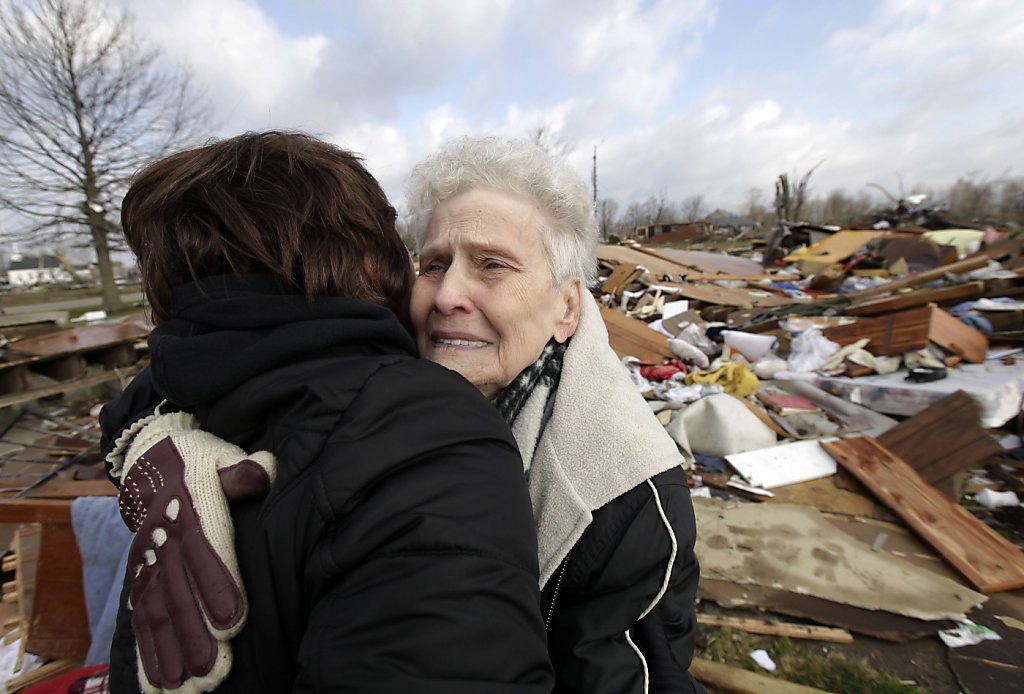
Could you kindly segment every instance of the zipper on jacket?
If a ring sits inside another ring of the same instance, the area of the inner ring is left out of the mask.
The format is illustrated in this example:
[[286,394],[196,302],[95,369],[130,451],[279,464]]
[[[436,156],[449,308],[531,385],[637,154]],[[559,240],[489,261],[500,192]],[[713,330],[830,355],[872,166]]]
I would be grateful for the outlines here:
[[568,554],[561,563],[548,606],[547,613],[545,620],[545,631],[549,630],[552,621],[556,603],[568,564],[569,556]]

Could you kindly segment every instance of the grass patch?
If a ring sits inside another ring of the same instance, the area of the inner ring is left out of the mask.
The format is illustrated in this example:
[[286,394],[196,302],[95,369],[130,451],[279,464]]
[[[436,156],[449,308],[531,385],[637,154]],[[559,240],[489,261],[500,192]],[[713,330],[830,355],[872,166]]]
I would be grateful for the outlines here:
[[[818,688],[836,694],[922,694],[926,690],[901,683],[898,679],[877,671],[865,662],[852,661],[836,654],[815,651],[816,645],[797,645],[786,638],[759,637],[732,630],[700,626],[697,642],[697,655],[705,658],[796,683]],[[765,649],[778,667],[774,673],[764,672],[748,655],[757,648]]]

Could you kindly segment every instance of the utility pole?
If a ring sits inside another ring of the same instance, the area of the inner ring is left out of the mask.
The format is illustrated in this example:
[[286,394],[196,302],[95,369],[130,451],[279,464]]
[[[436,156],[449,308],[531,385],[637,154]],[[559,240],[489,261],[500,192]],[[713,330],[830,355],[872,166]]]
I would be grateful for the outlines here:
[[595,145],[593,151],[592,187],[593,191],[593,205],[596,214],[597,208],[598,193],[597,188],[597,145]]

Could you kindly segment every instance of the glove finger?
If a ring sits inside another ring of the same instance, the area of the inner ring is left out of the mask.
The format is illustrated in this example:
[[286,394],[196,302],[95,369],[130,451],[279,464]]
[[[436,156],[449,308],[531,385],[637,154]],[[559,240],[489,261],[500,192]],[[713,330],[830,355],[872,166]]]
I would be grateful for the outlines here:
[[145,567],[136,579],[144,581],[145,588],[137,590],[133,581],[132,600],[132,625],[143,670],[148,681],[157,688],[167,689],[179,687],[185,677],[182,657],[174,643],[175,637],[168,604],[163,600],[161,568]]
[[[182,538],[183,565],[188,573],[195,596],[202,607],[212,627],[220,631],[226,631],[239,624],[244,616],[245,602],[241,587],[227,567],[224,561],[207,539],[200,533],[190,533]],[[183,515],[191,515],[195,512],[186,505],[182,510]],[[193,521],[195,527],[199,527],[198,518]],[[234,552],[233,545],[227,551]]]
[[168,581],[164,584],[162,599],[169,607],[172,616],[173,632],[166,635],[171,641],[168,647],[174,647],[179,653],[184,662],[185,677],[208,675],[213,668],[217,657],[217,640],[210,632],[207,624],[204,619],[200,603],[187,574],[188,568],[183,556],[183,548],[171,547],[166,559],[168,563],[173,562],[175,567],[181,569],[172,573],[173,581]]
[[250,459],[244,459],[234,464],[218,470],[222,487],[229,502],[236,503],[261,499],[268,493],[271,483],[268,473],[258,462]]

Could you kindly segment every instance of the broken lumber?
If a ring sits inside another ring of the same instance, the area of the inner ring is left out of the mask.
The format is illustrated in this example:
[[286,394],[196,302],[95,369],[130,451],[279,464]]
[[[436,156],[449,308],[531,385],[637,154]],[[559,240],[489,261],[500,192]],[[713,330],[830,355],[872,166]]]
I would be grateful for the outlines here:
[[797,684],[781,679],[748,671],[729,665],[695,657],[691,662],[689,671],[698,681],[713,687],[718,691],[729,694],[762,694],[769,692],[776,694],[826,694],[824,690]]
[[601,306],[600,311],[609,335],[609,343],[619,357],[632,356],[646,362],[661,364],[665,358],[673,358],[673,353],[669,347],[668,337],[652,329],[643,321],[626,316],[622,312]]
[[697,614],[697,620],[698,624],[735,630],[755,634],[781,636],[791,638],[806,639],[848,644],[853,642],[853,636],[846,629],[780,622],[771,622],[764,620],[703,614]]
[[828,328],[823,332],[824,336],[842,345],[851,344],[863,338],[870,340],[865,349],[876,356],[898,355],[922,349],[932,342],[962,357],[968,362],[983,363],[988,346],[988,341],[984,334],[960,321],[935,305],[931,304],[924,307],[901,312],[878,318],[861,318],[854,323]]
[[964,391],[956,391],[876,438],[882,446],[916,470],[924,480],[955,500],[952,479],[958,472],[980,464],[985,460],[1003,451],[1002,446],[981,427],[979,404]]
[[874,299],[853,304],[846,308],[845,313],[851,316],[876,316],[934,303],[969,300],[984,296],[986,290],[984,282],[979,281],[934,289],[923,289],[904,294],[878,299]]
[[846,295],[846,299],[854,303],[867,298],[887,294],[904,287],[916,287],[937,280],[943,279],[947,274],[961,274],[987,266],[989,260],[988,256],[974,256],[951,264],[916,273],[903,278],[892,280],[884,284],[854,292]]
[[899,516],[982,593],[989,593],[1024,588],[1024,552],[923,480],[912,467],[871,438],[860,437],[821,444],[830,455],[869,489],[892,511]]

